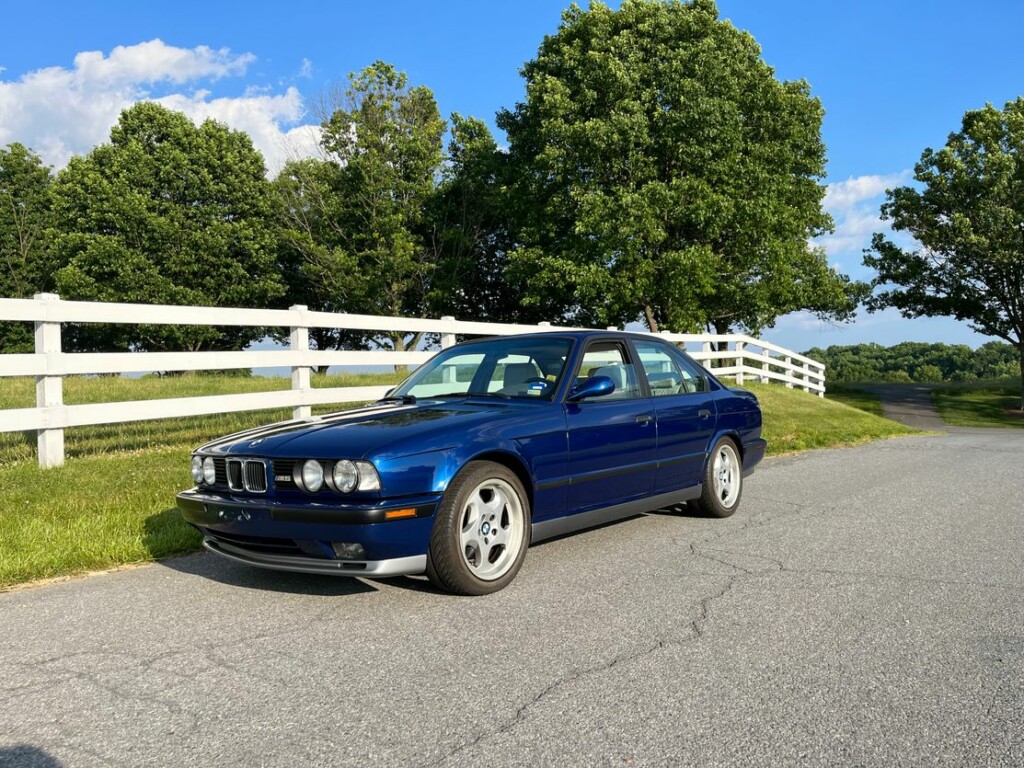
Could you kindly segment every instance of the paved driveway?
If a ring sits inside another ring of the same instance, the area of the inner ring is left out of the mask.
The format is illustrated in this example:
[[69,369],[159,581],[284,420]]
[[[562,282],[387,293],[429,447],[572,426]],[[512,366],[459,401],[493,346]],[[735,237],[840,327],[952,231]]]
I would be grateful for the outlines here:
[[749,480],[741,513],[726,521],[657,513],[535,547],[514,587],[488,598],[454,598],[434,593],[418,579],[371,583],[251,571],[201,554],[150,567],[0,595],[0,765],[82,766],[509,765],[1022,765],[1024,758],[1024,433],[1001,431],[903,439],[770,461]]

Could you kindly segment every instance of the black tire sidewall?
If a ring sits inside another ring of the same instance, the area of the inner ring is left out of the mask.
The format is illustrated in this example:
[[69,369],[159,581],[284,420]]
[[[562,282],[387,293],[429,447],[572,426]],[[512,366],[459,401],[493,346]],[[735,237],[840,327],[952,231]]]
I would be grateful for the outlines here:
[[[427,574],[434,584],[450,592],[465,595],[482,595],[499,591],[512,582],[520,570],[530,543],[531,533],[531,511],[528,497],[522,482],[514,472],[502,464],[489,461],[474,461],[466,464],[451,481],[439,507],[429,544]],[[472,573],[463,556],[459,536],[463,508],[468,494],[481,483],[490,478],[500,479],[508,483],[518,496],[524,517],[524,532],[521,547],[510,569],[498,580],[482,580]]]
[[[698,503],[702,511],[707,515],[718,518],[725,518],[734,514],[740,505],[744,488],[741,454],[736,441],[729,437],[723,436],[716,441],[707,458],[703,481],[701,496]],[[738,466],[737,470],[739,475],[739,489],[736,500],[731,507],[725,507],[714,491],[714,459],[721,447],[725,443],[730,444],[736,456]]]

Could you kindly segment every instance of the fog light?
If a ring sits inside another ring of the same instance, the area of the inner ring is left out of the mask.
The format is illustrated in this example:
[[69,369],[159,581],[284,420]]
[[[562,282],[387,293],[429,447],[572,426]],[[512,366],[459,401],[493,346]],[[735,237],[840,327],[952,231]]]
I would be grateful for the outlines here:
[[345,560],[365,560],[365,552],[362,544],[350,542],[332,542],[332,546],[338,559]]

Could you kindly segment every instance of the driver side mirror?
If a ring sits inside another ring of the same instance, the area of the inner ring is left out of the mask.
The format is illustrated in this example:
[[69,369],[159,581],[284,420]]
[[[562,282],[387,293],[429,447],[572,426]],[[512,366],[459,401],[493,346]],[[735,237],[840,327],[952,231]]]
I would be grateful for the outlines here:
[[615,383],[610,377],[603,375],[596,375],[585,380],[571,389],[567,397],[568,402],[577,402],[580,400],[591,397],[605,396],[615,391]]

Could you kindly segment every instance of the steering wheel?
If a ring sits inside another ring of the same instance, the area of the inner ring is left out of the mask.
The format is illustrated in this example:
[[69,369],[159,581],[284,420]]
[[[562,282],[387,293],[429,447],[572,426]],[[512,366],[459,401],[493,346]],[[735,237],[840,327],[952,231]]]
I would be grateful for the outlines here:
[[531,377],[526,379],[522,382],[523,384],[536,383],[542,383],[546,386],[551,383],[544,378],[540,377]]

